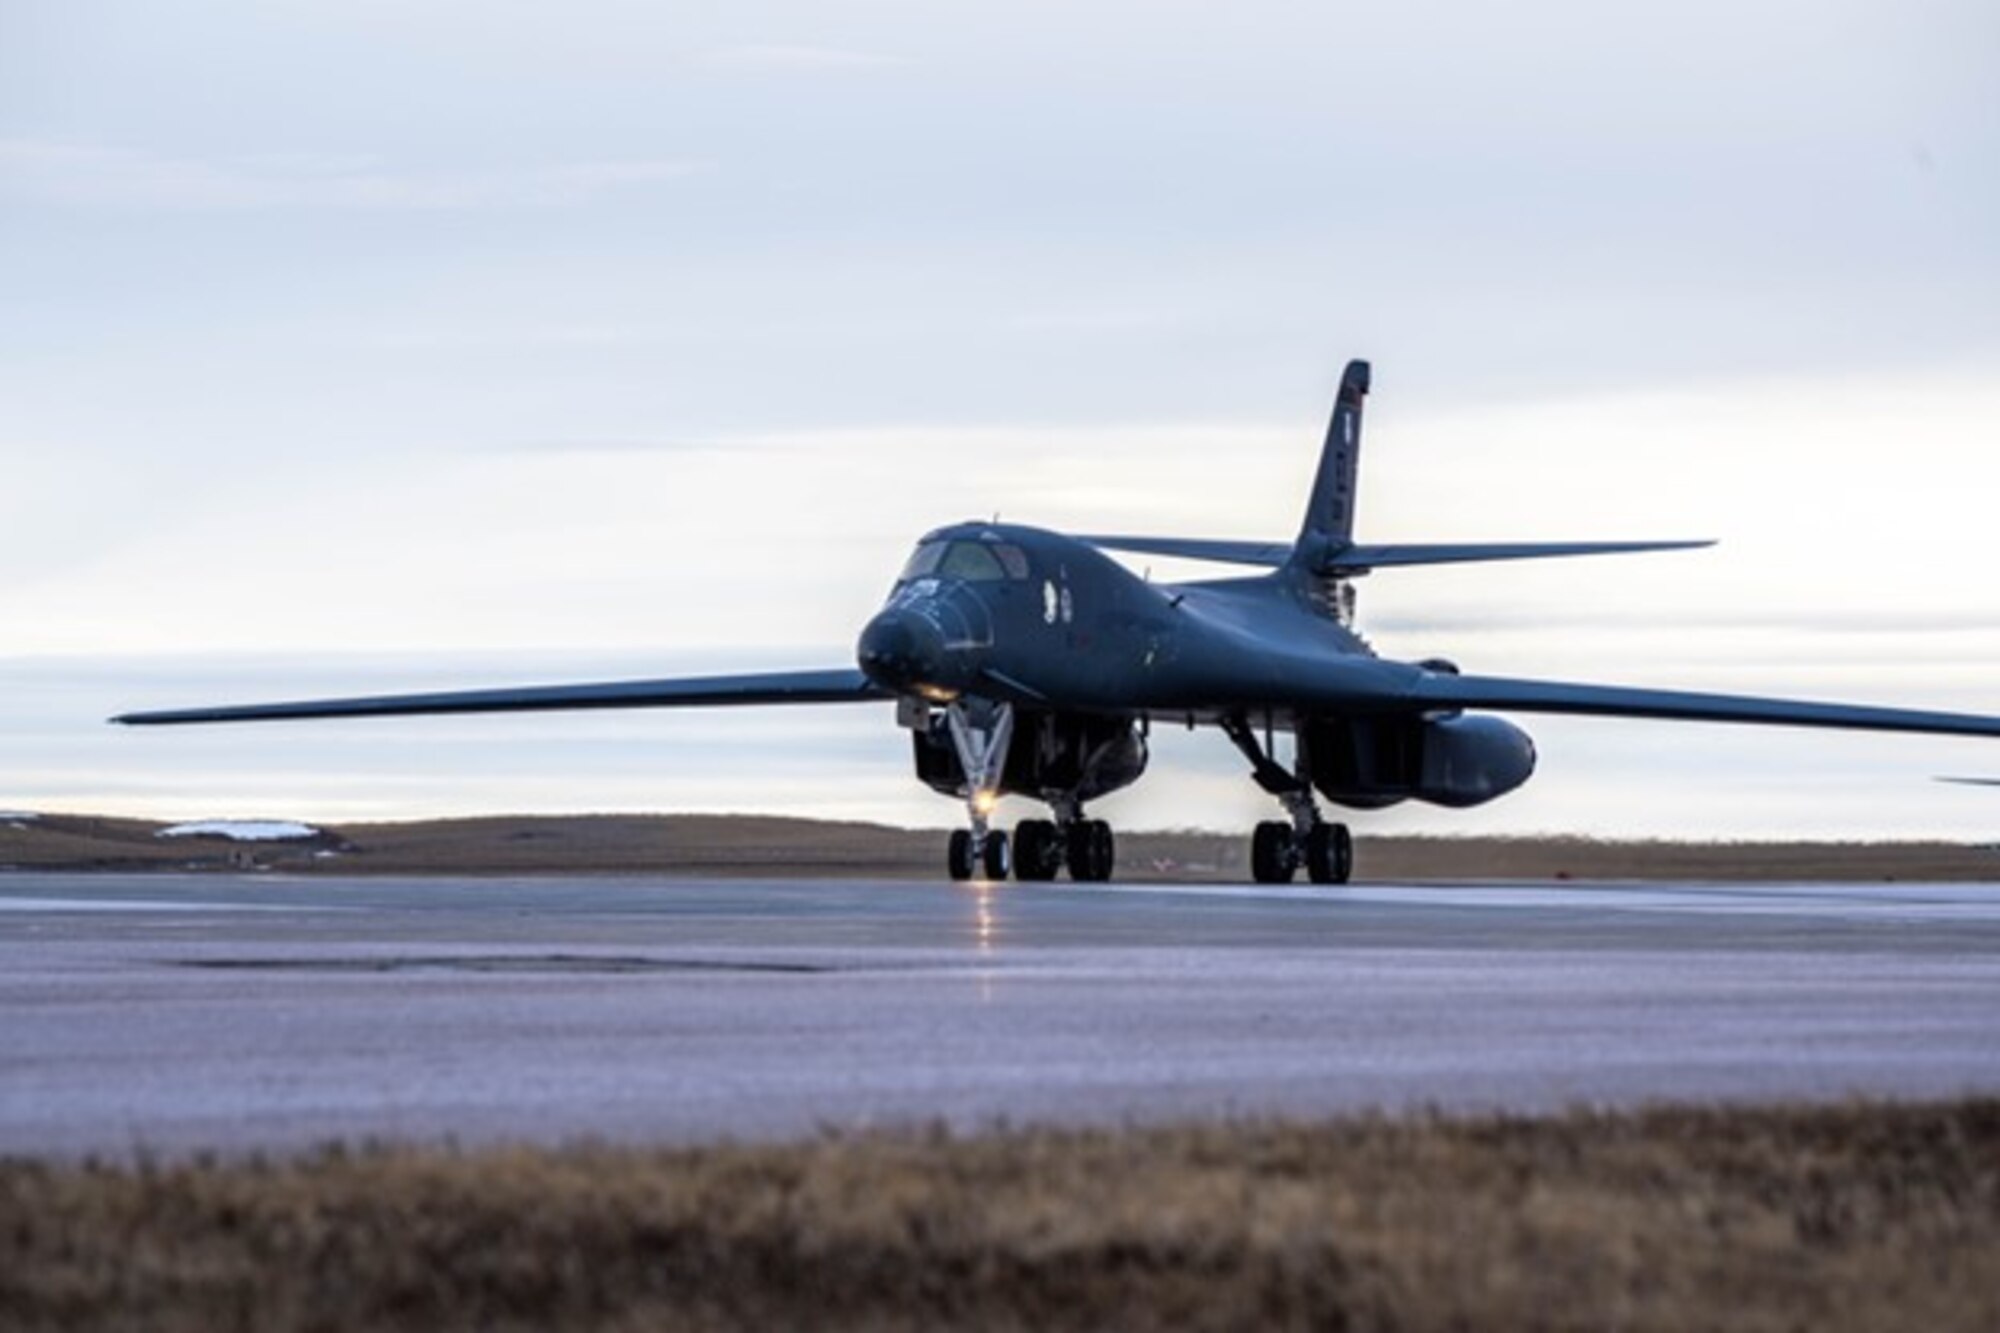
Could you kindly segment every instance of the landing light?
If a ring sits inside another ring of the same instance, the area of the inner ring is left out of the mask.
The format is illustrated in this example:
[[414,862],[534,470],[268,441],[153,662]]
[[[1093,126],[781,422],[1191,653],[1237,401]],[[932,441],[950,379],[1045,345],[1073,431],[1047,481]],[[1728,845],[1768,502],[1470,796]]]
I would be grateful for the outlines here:
[[979,814],[983,816],[990,814],[996,806],[999,797],[997,792],[989,791],[980,791],[973,796],[973,806]]

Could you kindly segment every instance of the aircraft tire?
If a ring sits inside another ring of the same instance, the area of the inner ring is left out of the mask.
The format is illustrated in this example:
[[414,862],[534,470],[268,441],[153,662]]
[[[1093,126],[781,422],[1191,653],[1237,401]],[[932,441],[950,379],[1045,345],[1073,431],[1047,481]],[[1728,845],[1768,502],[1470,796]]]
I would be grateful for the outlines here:
[[1251,863],[1253,878],[1258,883],[1289,883],[1297,871],[1297,856],[1293,844],[1293,830],[1289,824],[1278,821],[1259,822],[1253,830]]
[[955,881],[966,881],[972,878],[974,869],[970,831],[964,829],[952,830],[948,841],[947,860],[948,876]]
[[1063,840],[1057,827],[1051,820],[1025,819],[1017,824],[1014,835],[1015,876],[1022,881],[1048,881],[1054,879],[1064,860]]
[[1351,835],[1346,825],[1320,823],[1313,827],[1307,838],[1305,862],[1310,880],[1318,884],[1346,884],[1351,878],[1353,853]]
[[1115,837],[1106,820],[1079,820],[1070,826],[1067,843],[1068,863],[1072,879],[1078,882],[1106,882],[1111,879],[1115,862]]
[[995,830],[988,834],[983,845],[980,858],[980,866],[986,879],[992,881],[1005,881],[1013,868],[1012,849],[1008,835],[1002,831]]

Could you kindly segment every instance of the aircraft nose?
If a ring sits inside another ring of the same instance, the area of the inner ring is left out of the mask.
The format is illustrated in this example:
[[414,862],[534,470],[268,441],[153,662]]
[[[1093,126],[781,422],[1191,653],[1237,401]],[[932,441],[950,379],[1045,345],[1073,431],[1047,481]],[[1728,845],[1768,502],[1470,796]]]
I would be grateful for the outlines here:
[[904,691],[936,671],[940,645],[937,634],[929,622],[907,610],[892,607],[876,615],[864,628],[857,644],[857,661],[864,673],[877,684],[891,690]]

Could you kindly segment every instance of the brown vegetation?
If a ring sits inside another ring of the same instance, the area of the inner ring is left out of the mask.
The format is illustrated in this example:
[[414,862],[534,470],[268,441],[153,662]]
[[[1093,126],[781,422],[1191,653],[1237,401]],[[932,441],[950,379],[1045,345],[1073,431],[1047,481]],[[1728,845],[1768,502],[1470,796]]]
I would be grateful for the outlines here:
[[98,1327],[129,1329],[1094,1328],[1992,1329],[2000,1326],[2000,1099],[1937,1104],[1746,1110],[1676,1109],[1554,1117],[1386,1118],[1131,1130],[1005,1131],[959,1139],[941,1132],[825,1138],[803,1144],[685,1149],[332,1150],[298,1161],[120,1166],[0,1162],[0,1326],[16,1330]]
[[[943,832],[869,824],[755,816],[657,815],[517,816],[328,826],[319,838],[283,843],[233,843],[221,838],[157,838],[158,822],[47,814],[30,822],[0,823],[0,870],[235,870],[265,868],[304,873],[495,874],[836,875],[931,879],[941,873]],[[1358,838],[1356,876],[1368,881],[1550,879],[1989,881],[2000,879],[2000,851],[1990,846],[1932,842],[1835,843],[1610,841],[1578,838],[1371,837]],[[1126,881],[1247,880],[1247,838],[1202,832],[1121,832],[1118,877]]]

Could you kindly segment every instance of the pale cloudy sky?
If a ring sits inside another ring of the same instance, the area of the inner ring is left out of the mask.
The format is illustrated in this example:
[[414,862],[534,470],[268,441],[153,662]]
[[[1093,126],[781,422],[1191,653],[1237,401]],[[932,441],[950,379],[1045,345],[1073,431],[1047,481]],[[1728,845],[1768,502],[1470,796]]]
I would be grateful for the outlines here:
[[[1291,533],[1341,361],[1375,360],[1360,525],[1372,540],[1718,536],[1713,552],[1554,566],[1381,573],[1362,586],[1363,623],[1387,655],[1448,655],[1475,670],[2000,711],[2000,463],[2000,13],[1989,3],[1087,4],[187,3],[13,0],[0,25],[0,806],[319,817],[524,809],[763,808],[946,824],[957,812],[909,778],[903,739],[877,710],[436,720],[128,734],[99,721],[122,708],[290,695],[838,663],[917,532],[974,513],[1068,527],[1283,537]],[[2000,747],[1961,741],[1533,719],[1544,768],[1525,791],[1469,815],[1415,809],[1355,821],[1368,828],[1980,836],[2000,828],[2000,798],[1928,782],[1933,772],[2000,772]],[[1264,807],[1224,740],[1161,734],[1148,780],[1103,810],[1125,824],[1247,825]]]

